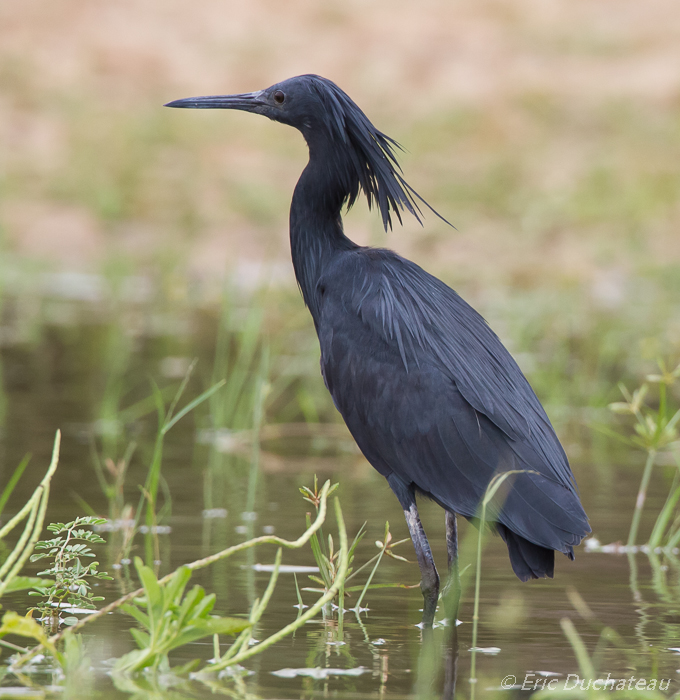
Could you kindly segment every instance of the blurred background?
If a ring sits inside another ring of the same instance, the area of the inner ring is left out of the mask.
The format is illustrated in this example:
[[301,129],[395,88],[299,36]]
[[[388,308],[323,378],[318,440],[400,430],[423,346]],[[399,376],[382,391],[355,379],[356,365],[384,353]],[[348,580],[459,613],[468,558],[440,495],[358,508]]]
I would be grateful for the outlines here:
[[[361,201],[346,217],[346,232],[359,243],[391,247],[445,280],[481,311],[518,358],[563,436],[575,428],[574,457],[590,439],[592,418],[618,395],[618,380],[636,381],[662,357],[671,363],[680,353],[680,15],[674,2],[517,0],[445,1],[360,0],[270,2],[103,0],[30,0],[0,5],[0,277],[4,318],[0,340],[6,352],[5,386],[25,387],[47,372],[65,372],[60,353],[79,347],[71,378],[83,371],[83,356],[100,378],[89,380],[91,406],[72,403],[79,420],[90,420],[102,411],[97,393],[110,385],[112,357],[121,375],[148,338],[184,339],[185,345],[146,353],[154,372],[171,376],[187,366],[171,357],[195,354],[193,343],[212,354],[221,308],[235,309],[232,324],[257,306],[272,354],[272,374],[296,377],[296,388],[268,419],[338,420],[318,378],[316,340],[296,288],[289,257],[287,221],[291,192],[306,161],[306,147],[297,131],[243,113],[170,111],[161,105],[177,97],[256,90],[301,72],[321,73],[344,88],[380,128],[405,146],[402,162],[407,180],[457,228],[451,229],[431,214],[422,228],[412,219],[387,234]],[[56,338],[63,348],[25,365],[11,365],[12,349],[38,354]]]
[[[133,356],[147,337],[185,338],[185,347],[159,350],[152,373],[180,372],[186,364],[163,364],[165,354],[193,354],[192,342],[211,351],[224,302],[242,316],[257,306],[272,354],[272,373],[298,376],[300,387],[284,418],[338,420],[318,378],[316,339],[295,285],[288,247],[288,207],[293,188],[306,160],[306,146],[296,131],[245,113],[169,111],[161,105],[177,97],[256,90],[301,72],[315,72],[336,81],[361,106],[377,126],[405,146],[402,162],[407,181],[457,228],[449,228],[433,215],[385,234],[376,215],[360,201],[346,217],[346,231],[359,243],[391,247],[444,279],[484,314],[518,359],[561,431],[582,429],[617,393],[618,380],[636,380],[663,358],[671,362],[680,354],[680,17],[673,1],[485,0],[471,2],[380,0],[256,2],[126,0],[114,3],[97,0],[28,0],[0,5],[0,273],[4,320],[0,338],[9,362],[12,348],[39,352],[46,328],[68,348],[78,348],[103,374],[91,392],[95,407],[74,409],[81,419],[98,415],[96,394],[110,383],[110,359]],[[36,373],[7,366],[4,381],[22,386]],[[64,362],[32,360],[61,372]],[[99,331],[115,326],[113,346]],[[83,324],[99,339],[85,340]]]
[[[482,313],[516,357],[544,404],[568,452],[594,532],[603,543],[623,539],[627,531],[645,458],[640,448],[611,440],[612,431],[629,433],[630,417],[612,415],[606,405],[620,399],[621,380],[632,390],[663,360],[671,368],[680,360],[680,7],[675,0],[420,0],[249,0],[23,0],[0,3],[0,474],[4,483],[28,451],[34,460],[17,488],[16,503],[24,502],[47,465],[56,428],[64,435],[49,517],[68,519],[76,512],[107,514],[113,523],[129,521],[145,478],[153,472],[158,491],[152,517],[176,530],[161,540],[161,572],[248,536],[274,531],[296,537],[305,505],[293,500],[314,473],[340,481],[350,530],[369,520],[366,548],[384,532],[383,515],[394,524],[395,537],[407,536],[398,503],[353,446],[320,379],[314,327],[296,288],[288,245],[288,208],[293,189],[306,160],[306,146],[298,132],[252,115],[234,112],[170,110],[161,105],[181,97],[257,90],[299,73],[319,73],[343,87],[378,127],[404,145],[401,161],[407,181],[456,227],[450,228],[432,214],[387,233],[361,200],[345,218],[346,233],[358,243],[390,247],[442,278]],[[523,648],[510,625],[486,643],[516,650],[517,664],[568,665],[571,655],[557,626],[568,585],[578,586],[596,612],[632,636],[638,601],[622,583],[629,574],[622,559],[580,552],[573,566],[559,560],[558,580],[527,590],[512,579],[503,545],[495,541],[491,600],[512,589],[511,609],[526,611],[528,645],[541,618],[549,644]],[[153,450],[158,429],[155,400],[170,401],[198,357],[180,406],[224,378],[228,384],[174,427],[165,448],[163,478]],[[645,539],[677,471],[669,451],[659,456],[640,530]],[[223,569],[200,580],[233,605],[253,594],[254,583],[235,567],[232,590]],[[399,605],[418,620],[419,592],[371,600],[397,626]],[[437,557],[444,560],[442,512],[426,505],[422,512]],[[384,577],[415,583],[415,567],[405,565]],[[677,645],[676,628],[658,643],[662,651]],[[405,649],[411,630],[399,626],[394,637]],[[680,397],[668,382],[669,416]],[[651,411],[659,405],[659,383],[649,392]],[[123,560],[115,547],[108,553],[109,569]]]
[[474,295],[493,288],[587,291],[593,305],[610,310],[640,302],[634,281],[642,275],[675,277],[680,256],[679,207],[680,14],[669,0],[560,3],[552,0],[384,2],[248,2],[127,0],[123,2],[29,0],[0,7],[0,210],[4,265],[13,268],[99,272],[113,258],[151,276],[169,268],[203,286],[234,274],[244,287],[272,281],[293,286],[287,247],[287,206],[296,179],[305,162],[305,148],[298,133],[245,115],[172,113],[160,106],[174,97],[258,89],[301,72],[317,72],[335,81],[351,95],[381,129],[399,140],[407,150],[402,160],[407,178],[458,230],[453,231],[431,216],[422,230],[413,222],[385,237],[376,218],[359,205],[346,226],[358,241],[391,246]]
[[657,272],[672,278],[680,258],[679,205],[680,14],[671,0],[561,3],[554,0],[437,1],[250,2],[125,0],[114,4],[98,0],[28,1],[0,7],[0,210],[5,265],[97,273],[113,258],[124,260],[133,270],[154,275],[163,265],[204,285],[233,274],[246,286],[272,280],[292,286],[287,246],[287,204],[307,154],[299,134],[248,115],[170,112],[161,104],[177,97],[259,89],[296,74],[314,71],[335,81],[353,97],[379,128],[398,139],[407,151],[402,160],[408,181],[457,226],[455,232],[431,216],[422,230],[411,222],[386,237],[362,205],[351,216],[347,228],[359,241],[391,246],[475,294],[492,287],[588,290],[593,305],[613,309],[636,302],[634,279]]

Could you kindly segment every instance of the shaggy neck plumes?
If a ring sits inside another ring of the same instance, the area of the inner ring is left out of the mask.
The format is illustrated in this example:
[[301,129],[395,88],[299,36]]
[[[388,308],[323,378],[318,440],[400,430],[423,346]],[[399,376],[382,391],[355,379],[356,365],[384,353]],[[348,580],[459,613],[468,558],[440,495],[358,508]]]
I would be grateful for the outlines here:
[[418,200],[429,206],[403,179],[394,152],[395,142],[374,127],[359,108],[334,84],[312,76],[321,86],[319,96],[324,100],[327,119],[321,120],[312,115],[297,126],[308,144],[310,159],[296,186],[291,207],[290,222],[291,249],[296,276],[304,298],[316,322],[319,311],[317,285],[325,267],[338,251],[358,247],[344,235],[340,213],[344,203],[350,208],[362,191],[365,195],[370,209],[374,205],[379,210],[385,229],[392,228],[392,214],[401,222],[401,211],[408,211],[420,221]]

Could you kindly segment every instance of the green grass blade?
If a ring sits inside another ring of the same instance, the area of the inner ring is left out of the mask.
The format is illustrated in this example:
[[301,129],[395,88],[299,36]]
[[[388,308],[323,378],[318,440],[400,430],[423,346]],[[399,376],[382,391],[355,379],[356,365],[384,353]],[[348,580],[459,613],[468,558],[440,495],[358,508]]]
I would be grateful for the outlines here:
[[0,497],[0,514],[3,512],[4,508],[14,489],[31,459],[31,455],[30,453],[25,456],[17,466],[11,476]]
[[673,517],[676,506],[680,498],[680,486],[676,486],[677,478],[677,474],[674,483],[674,488],[672,488],[665,504],[658,516],[648,543],[648,545],[652,551],[657,547],[661,545],[661,541],[669,523]]
[[627,544],[628,548],[634,546],[637,535],[642,512],[646,497],[647,489],[656,457],[656,449],[648,450],[647,458],[640,484],[634,513],[629,533]]
[[583,678],[596,678],[594,667],[588,654],[586,647],[572,622],[569,618],[562,618],[559,623],[573,650],[577,660],[581,674]]
[[197,398],[190,402],[174,416],[166,422],[162,429],[162,434],[166,433],[182,418],[203,402],[209,398],[226,384],[226,380],[221,380],[198,396]]
[[385,531],[383,539],[383,545],[376,562],[357,601],[355,607],[358,611],[360,608],[366,592],[370,587],[372,579],[376,572],[384,554],[388,546],[389,522],[386,522]]
[[175,409],[188,384],[189,380],[198,361],[196,357],[190,364],[170,405],[166,413],[165,422],[166,424],[172,417]]

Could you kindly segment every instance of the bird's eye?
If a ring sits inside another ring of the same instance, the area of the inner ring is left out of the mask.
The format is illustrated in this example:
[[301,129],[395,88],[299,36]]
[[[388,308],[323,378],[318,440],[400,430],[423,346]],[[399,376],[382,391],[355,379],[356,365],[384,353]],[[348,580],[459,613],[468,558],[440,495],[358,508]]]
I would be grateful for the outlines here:
[[274,101],[278,104],[283,104],[285,100],[285,95],[282,91],[278,90],[276,91],[275,91],[273,95]]

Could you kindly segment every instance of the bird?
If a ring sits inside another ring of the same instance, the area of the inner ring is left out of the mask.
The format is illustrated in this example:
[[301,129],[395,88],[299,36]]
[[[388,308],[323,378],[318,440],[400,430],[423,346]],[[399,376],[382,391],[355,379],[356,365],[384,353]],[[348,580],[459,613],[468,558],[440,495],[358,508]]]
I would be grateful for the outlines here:
[[[424,625],[431,627],[440,595],[440,578],[418,512],[416,496],[431,499],[444,508],[449,572],[459,589],[457,515],[495,531],[505,541],[513,571],[521,581],[554,576],[555,550],[574,560],[574,548],[591,531],[568,460],[543,407],[514,359],[481,315],[444,282],[392,250],[356,245],[344,232],[342,214],[364,193],[369,207],[378,209],[386,232],[407,212],[422,224],[424,206],[442,218],[404,179],[397,157],[400,144],[376,128],[356,103],[331,80],[308,73],[251,93],[192,97],[169,102],[166,107],[240,110],[261,115],[299,130],[308,145],[309,159],[294,189],[289,221],[292,264],[302,296],[310,312],[319,339],[321,374],[335,405],[365,458],[387,481],[403,509],[420,570]],[[486,512],[485,523],[480,523],[480,504],[493,480],[507,475]]]

